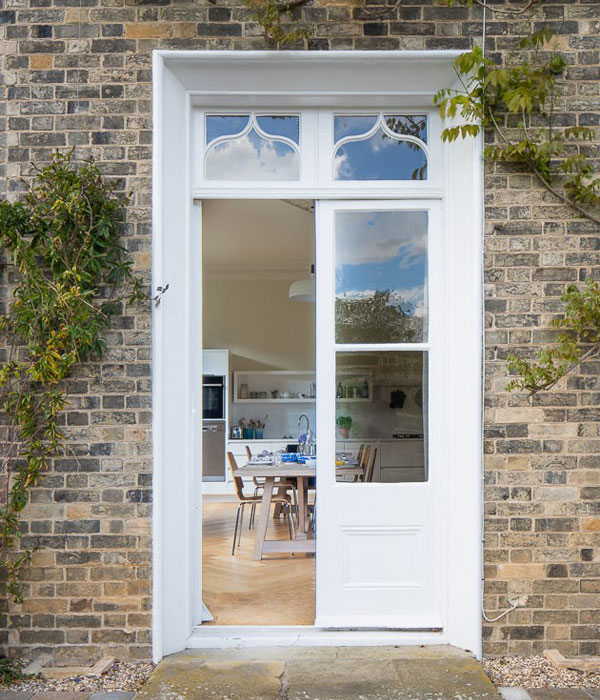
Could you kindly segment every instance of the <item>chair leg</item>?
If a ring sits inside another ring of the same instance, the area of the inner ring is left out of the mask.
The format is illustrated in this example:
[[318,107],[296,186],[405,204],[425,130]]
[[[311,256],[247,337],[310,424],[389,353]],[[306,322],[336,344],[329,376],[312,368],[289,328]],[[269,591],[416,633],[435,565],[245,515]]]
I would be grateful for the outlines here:
[[256,508],[256,503],[252,503],[251,510],[249,522],[249,530],[253,528],[254,523]]
[[241,537],[243,528],[244,512],[245,507],[246,503],[241,503],[240,507],[241,509],[240,525],[239,530],[238,540],[238,544],[237,546],[239,547],[241,543]]
[[288,523],[289,533],[290,539],[295,539],[294,534],[294,525],[291,510],[290,505],[286,503],[284,507],[285,511],[286,511]]
[[236,515],[236,520],[233,538],[232,551],[232,557],[235,553],[236,541],[240,512],[242,505],[243,504],[239,504],[238,507]]

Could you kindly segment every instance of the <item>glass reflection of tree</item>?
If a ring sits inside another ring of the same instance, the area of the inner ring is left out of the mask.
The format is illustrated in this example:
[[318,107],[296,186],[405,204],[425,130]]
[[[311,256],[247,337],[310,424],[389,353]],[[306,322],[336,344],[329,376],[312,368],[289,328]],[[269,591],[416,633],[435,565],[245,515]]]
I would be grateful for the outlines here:
[[[423,134],[426,128],[426,117],[422,116],[408,116],[395,117],[391,116],[385,118],[385,123],[390,130],[400,135],[409,135],[424,141]],[[425,176],[427,165],[427,159],[420,168],[415,168],[411,176],[412,180],[423,180]],[[411,149],[424,155],[422,149],[419,145],[409,141],[396,140],[397,145],[405,144]],[[383,139],[391,139],[389,135],[383,133]]]
[[402,310],[399,304],[390,303],[391,290],[383,290],[362,298],[352,298],[336,297],[336,341],[340,343],[364,343],[375,342],[379,343],[410,342],[414,340],[419,340],[422,336],[422,320],[416,317],[412,317]]

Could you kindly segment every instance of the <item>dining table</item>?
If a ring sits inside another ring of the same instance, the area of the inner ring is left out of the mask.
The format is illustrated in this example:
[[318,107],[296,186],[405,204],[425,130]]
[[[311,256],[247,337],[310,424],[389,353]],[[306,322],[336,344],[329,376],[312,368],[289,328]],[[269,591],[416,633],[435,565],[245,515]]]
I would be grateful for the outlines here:
[[[316,467],[298,463],[290,462],[280,465],[269,462],[260,463],[252,462],[237,469],[234,474],[240,477],[245,481],[257,477],[265,480],[261,503],[261,507],[255,533],[255,544],[252,559],[259,561],[266,553],[315,553],[316,549],[313,531],[309,531],[308,522],[308,480],[316,476]],[[290,540],[270,540],[266,539],[272,499],[278,478],[285,479],[295,479],[297,483],[298,505],[298,520],[295,538]],[[356,465],[336,466],[336,476],[344,475],[357,477],[363,474],[363,469]]]

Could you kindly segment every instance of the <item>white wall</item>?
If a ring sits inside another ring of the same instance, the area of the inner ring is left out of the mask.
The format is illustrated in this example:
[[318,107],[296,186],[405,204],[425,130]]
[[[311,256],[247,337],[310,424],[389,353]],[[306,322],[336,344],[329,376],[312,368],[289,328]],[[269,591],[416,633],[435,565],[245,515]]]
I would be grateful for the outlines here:
[[262,369],[309,370],[314,368],[314,303],[294,302],[288,300],[289,286],[295,279],[228,279],[211,275],[204,280],[204,348],[229,348],[231,369]]
[[[265,369],[310,370],[314,368],[314,304],[288,301],[289,286],[294,279],[224,279],[210,275],[204,281],[204,348],[229,348],[231,370]],[[232,402],[230,406],[230,425],[236,425],[240,418],[257,419],[269,415],[264,438],[280,438],[291,435],[295,437],[300,433],[296,423],[301,412],[306,412],[313,427],[315,423],[314,403],[310,405],[236,404]]]

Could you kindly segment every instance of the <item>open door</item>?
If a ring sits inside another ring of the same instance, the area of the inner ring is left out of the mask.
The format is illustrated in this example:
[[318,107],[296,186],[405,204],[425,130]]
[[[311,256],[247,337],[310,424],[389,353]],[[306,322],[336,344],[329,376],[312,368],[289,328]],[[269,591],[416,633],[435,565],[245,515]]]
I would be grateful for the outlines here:
[[[439,398],[443,390],[444,319],[439,317],[444,284],[440,205],[437,201],[317,201],[316,266],[317,288],[317,418],[318,434],[316,626],[330,628],[443,629],[444,623],[443,594],[446,576],[444,514],[441,496],[444,450],[444,430]],[[357,480],[334,467],[336,455],[356,456],[362,447],[363,460],[368,449],[364,478]]]

